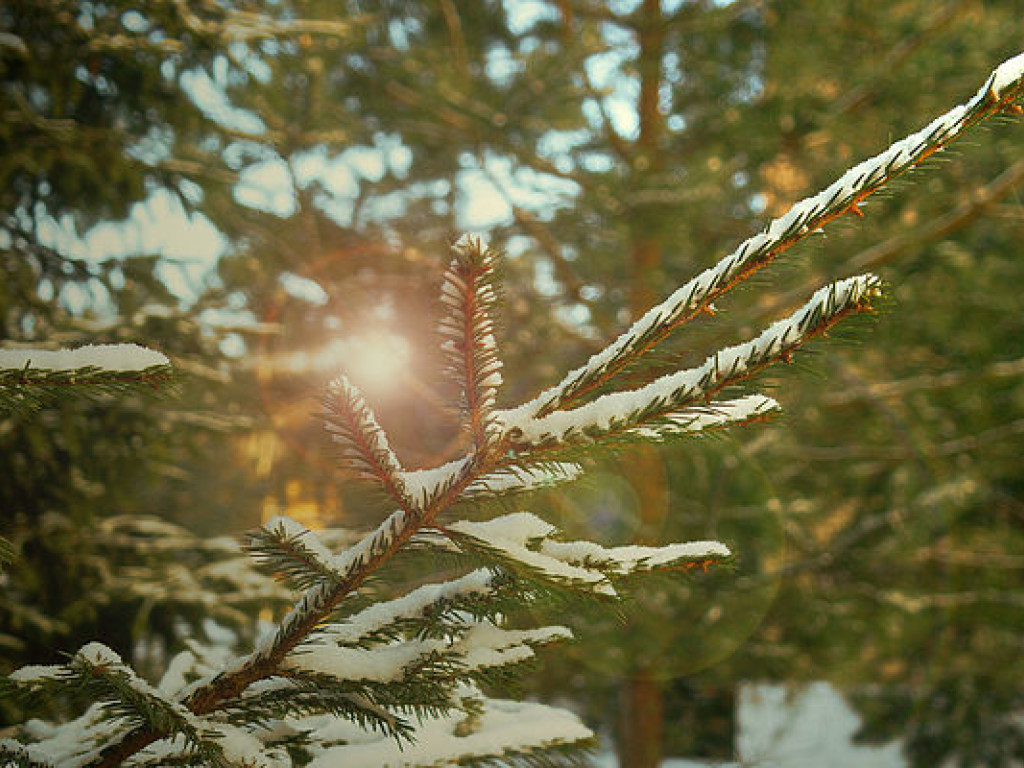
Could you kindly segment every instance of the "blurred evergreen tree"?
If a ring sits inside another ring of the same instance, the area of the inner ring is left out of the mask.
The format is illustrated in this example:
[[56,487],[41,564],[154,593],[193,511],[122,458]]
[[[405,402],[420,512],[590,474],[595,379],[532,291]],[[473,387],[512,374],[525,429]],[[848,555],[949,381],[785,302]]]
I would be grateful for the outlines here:
[[[0,12],[0,242],[0,338],[6,346],[74,346],[85,343],[141,341],[169,354],[182,374],[177,386],[180,397],[157,408],[146,396],[62,398],[32,418],[6,411],[0,419],[0,471],[6,479],[0,492],[0,526],[16,547],[0,599],[0,638],[3,672],[23,663],[55,661],[90,637],[102,636],[129,658],[143,640],[181,641],[181,620],[195,626],[207,611],[183,595],[150,590],[171,567],[198,566],[206,557],[192,543],[173,552],[125,545],[100,521],[122,515],[175,516],[179,510],[201,510],[208,520],[234,513],[239,493],[222,485],[212,494],[202,485],[215,456],[225,455],[225,437],[248,420],[224,404],[227,374],[221,365],[216,338],[193,317],[169,280],[190,271],[158,253],[130,252],[101,259],[87,252],[81,238],[94,225],[126,220],[136,206],[161,197],[180,202],[183,216],[195,212],[207,193],[233,184],[237,174],[208,146],[224,129],[201,110],[185,86],[198,69],[215,67],[229,22],[227,7],[210,4],[190,15],[173,3],[32,1],[5,3]],[[12,717],[5,701],[0,717]]]

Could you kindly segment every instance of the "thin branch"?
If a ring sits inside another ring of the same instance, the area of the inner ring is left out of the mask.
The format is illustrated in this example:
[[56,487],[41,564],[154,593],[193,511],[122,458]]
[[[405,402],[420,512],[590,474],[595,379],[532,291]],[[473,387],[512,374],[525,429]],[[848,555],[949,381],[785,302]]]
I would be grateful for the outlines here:
[[827,406],[838,407],[862,400],[903,398],[909,393],[959,387],[965,383],[985,378],[1015,378],[1024,376],[1024,357],[1019,359],[995,362],[977,370],[965,370],[949,371],[938,374],[917,376],[899,380],[875,382],[865,386],[850,388],[843,391],[826,394],[822,402]]
[[927,20],[923,29],[902,39],[882,58],[877,70],[879,77],[873,82],[856,86],[845,93],[835,102],[834,109],[835,116],[841,118],[849,115],[868,103],[875,94],[879,91],[884,80],[891,80],[897,71],[933,36],[951,24],[967,7],[967,0],[952,0]]
[[521,409],[530,416],[542,416],[564,407],[598,388],[620,371],[635,362],[675,330],[701,313],[707,312],[715,300],[817,230],[846,214],[863,215],[860,204],[888,183],[917,165],[958,138],[965,130],[991,115],[1017,109],[1014,101],[1024,88],[1024,59],[1023,55],[1006,62],[994,71],[972,99],[935,119],[923,129],[890,146],[886,151],[852,168],[825,190],[796,204],[783,216],[769,223],[761,233],[745,241],[733,253],[680,288],[667,299],[649,310],[615,341],[589,360],[586,365],[567,374],[559,384],[543,392]]
[[468,84],[470,80],[468,62],[467,45],[459,13],[457,8],[452,0],[440,0],[441,11],[448,31],[450,45],[453,53],[453,65],[463,79],[463,82]]
[[[835,275],[866,270],[875,270],[928,244],[946,237],[979,219],[996,203],[1018,189],[1024,179],[1024,159],[1013,164],[985,186],[977,189],[963,202],[956,207],[910,232],[901,232],[858,253],[830,272]],[[759,308],[755,316],[764,317],[795,303],[809,287],[817,284],[817,280],[808,280],[803,286],[783,293]]]

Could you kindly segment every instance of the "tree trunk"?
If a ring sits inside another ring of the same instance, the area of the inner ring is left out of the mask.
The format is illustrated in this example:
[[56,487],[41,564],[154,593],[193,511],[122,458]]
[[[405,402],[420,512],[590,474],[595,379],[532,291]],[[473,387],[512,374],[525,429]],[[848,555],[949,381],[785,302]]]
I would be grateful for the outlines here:
[[620,766],[635,768],[656,768],[661,764],[664,724],[664,697],[661,682],[644,669],[637,670],[620,692],[619,727],[619,739],[617,745],[617,753]]
[[[664,697],[662,685],[647,662],[642,662],[624,682],[620,694],[617,752],[620,768],[656,768],[661,764],[664,729]],[[640,52],[638,67],[640,82],[638,105],[639,129],[633,166],[638,188],[644,187],[644,179],[661,166],[658,143],[663,121],[659,106],[664,37],[659,0],[644,0],[638,29]],[[665,472],[658,450],[648,446],[631,452],[627,474],[639,500],[642,525],[638,538],[641,543],[654,543],[659,536],[667,509]],[[644,211],[640,210],[636,221],[631,222],[633,235],[631,259],[632,276],[630,299],[632,316],[638,317],[658,299],[657,277],[662,258],[663,244],[658,236],[651,236]]]

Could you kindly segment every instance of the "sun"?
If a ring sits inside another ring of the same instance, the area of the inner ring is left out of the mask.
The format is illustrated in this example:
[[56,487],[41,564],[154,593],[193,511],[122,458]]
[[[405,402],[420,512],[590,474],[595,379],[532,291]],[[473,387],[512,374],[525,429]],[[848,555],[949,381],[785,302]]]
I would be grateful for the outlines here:
[[410,345],[406,339],[396,334],[385,332],[374,332],[338,340],[325,348],[325,355],[331,359],[322,361],[332,363],[340,372],[346,375],[361,389],[367,392],[385,393],[397,389],[405,378],[411,355]]

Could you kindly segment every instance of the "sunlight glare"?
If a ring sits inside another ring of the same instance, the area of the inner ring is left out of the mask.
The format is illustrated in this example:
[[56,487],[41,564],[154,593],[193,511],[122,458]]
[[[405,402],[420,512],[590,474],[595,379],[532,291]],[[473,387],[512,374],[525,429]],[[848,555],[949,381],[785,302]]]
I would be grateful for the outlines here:
[[378,332],[340,340],[328,346],[326,350],[332,365],[351,378],[354,383],[365,391],[383,392],[395,389],[402,381],[404,372],[410,360],[410,348],[407,340],[394,334]]

